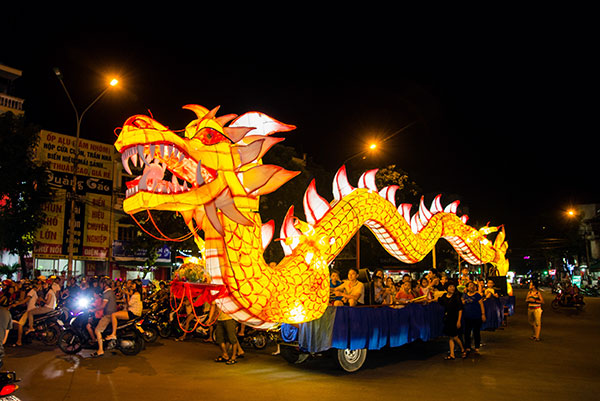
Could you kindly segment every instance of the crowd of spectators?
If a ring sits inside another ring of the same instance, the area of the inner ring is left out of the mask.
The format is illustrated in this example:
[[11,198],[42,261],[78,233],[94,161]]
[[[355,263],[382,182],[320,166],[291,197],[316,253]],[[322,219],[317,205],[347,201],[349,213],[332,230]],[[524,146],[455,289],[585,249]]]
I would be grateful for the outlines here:
[[98,355],[102,355],[102,338],[99,334],[111,323],[116,328],[116,321],[142,315],[142,300],[146,298],[168,300],[169,290],[163,281],[157,289],[152,286],[142,286],[141,279],[130,280],[116,279],[111,279],[107,277],[68,277],[64,274],[47,277],[41,275],[33,279],[23,279],[15,281],[8,279],[0,282],[0,306],[8,311],[11,317],[11,328],[15,329],[17,333],[13,346],[21,346],[23,336],[34,330],[33,324],[35,317],[52,311],[60,305],[64,305],[71,310],[75,309],[77,300],[83,298],[89,300],[92,306],[90,320],[87,328],[91,338],[99,343],[99,351]]
[[[376,269],[371,278],[372,284],[372,304],[400,308],[412,303],[418,303],[425,304],[433,302],[437,302],[445,308],[443,333],[449,338],[450,351],[446,359],[455,359],[455,346],[459,347],[462,358],[470,352],[478,353],[481,345],[480,327],[486,320],[484,301],[490,298],[499,298],[499,290],[492,279],[486,281],[472,275],[465,267],[457,278],[452,278],[433,269],[415,280],[410,274],[405,274],[396,282],[392,276],[385,277],[383,269]],[[357,280],[358,272],[355,268],[350,268],[347,280],[341,281],[339,271],[332,270],[330,283],[331,291],[330,304],[334,306],[364,306],[365,284]]]

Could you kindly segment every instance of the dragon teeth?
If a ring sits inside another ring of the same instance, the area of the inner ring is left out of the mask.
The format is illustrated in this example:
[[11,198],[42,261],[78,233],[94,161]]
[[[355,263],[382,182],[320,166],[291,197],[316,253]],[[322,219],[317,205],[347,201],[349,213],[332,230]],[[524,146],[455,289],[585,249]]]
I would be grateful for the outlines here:
[[127,153],[123,153],[121,157],[123,166],[126,172],[130,175],[132,175],[132,174],[128,161],[129,157],[125,154]]
[[199,186],[204,184],[204,179],[201,173],[202,166],[200,160],[197,165],[196,172],[196,181],[198,185]]

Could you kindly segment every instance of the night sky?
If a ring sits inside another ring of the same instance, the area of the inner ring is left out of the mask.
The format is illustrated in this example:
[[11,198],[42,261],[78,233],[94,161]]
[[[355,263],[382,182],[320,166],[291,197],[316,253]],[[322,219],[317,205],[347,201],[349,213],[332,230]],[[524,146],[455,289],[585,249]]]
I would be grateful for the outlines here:
[[115,138],[113,131],[131,115],[150,111],[157,120],[173,129],[183,128],[195,116],[181,107],[192,102],[211,108],[220,104],[222,114],[259,110],[281,121],[299,127],[286,135],[285,145],[292,146],[334,173],[345,159],[360,151],[371,138],[384,138],[411,123],[410,127],[383,144],[377,158],[365,162],[365,169],[395,163],[422,187],[427,206],[438,192],[444,205],[458,195],[473,221],[506,224],[509,245],[515,249],[528,247],[532,234],[562,218],[560,214],[572,204],[600,202],[600,191],[597,181],[597,125],[591,121],[597,105],[597,80],[590,50],[581,36],[570,37],[559,31],[543,34],[538,31],[486,34],[472,32],[458,38],[442,34],[427,42],[381,35],[363,36],[355,30],[352,35],[332,30],[322,36],[286,37],[291,28],[280,27],[282,36],[275,32],[267,38],[240,37],[229,41],[215,34],[201,40],[192,34],[166,34],[167,29],[146,30],[142,33],[121,32],[49,31],[42,35],[1,45],[0,62],[24,71],[16,86],[17,95],[26,99],[27,118],[45,129],[65,133],[74,133],[74,113],[51,68],[59,67],[76,104],[82,109],[102,90],[104,74],[117,73],[123,85],[117,92],[107,94],[84,118],[81,137],[111,143]]

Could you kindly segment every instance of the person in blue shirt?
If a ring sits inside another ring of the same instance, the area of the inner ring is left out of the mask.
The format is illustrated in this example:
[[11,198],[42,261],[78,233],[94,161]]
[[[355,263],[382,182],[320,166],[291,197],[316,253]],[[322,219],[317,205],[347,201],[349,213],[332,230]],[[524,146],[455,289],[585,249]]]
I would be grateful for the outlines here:
[[330,304],[332,304],[336,301],[342,301],[344,297],[340,296],[335,296],[333,292],[338,287],[343,284],[340,278],[339,273],[337,270],[332,270],[330,276]]
[[486,321],[485,312],[485,308],[483,302],[483,296],[478,291],[477,284],[471,280],[466,287],[466,291],[462,297],[464,309],[463,313],[464,323],[464,346],[467,352],[470,352],[471,348],[471,335],[473,336],[475,353],[478,354],[481,340],[480,331],[482,323]]

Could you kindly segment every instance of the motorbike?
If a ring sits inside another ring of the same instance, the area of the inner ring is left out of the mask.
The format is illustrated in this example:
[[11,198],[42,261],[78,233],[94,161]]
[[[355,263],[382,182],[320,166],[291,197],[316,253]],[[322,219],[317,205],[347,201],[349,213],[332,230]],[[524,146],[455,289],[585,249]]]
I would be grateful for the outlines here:
[[596,297],[600,296],[600,291],[595,287],[594,287],[589,286],[581,288],[581,290],[582,294],[586,296]]
[[24,335],[24,342],[30,343],[34,340],[40,341],[47,346],[56,345],[59,336],[61,332],[61,327],[58,321],[63,315],[63,309],[56,309],[43,315],[35,315],[33,322],[34,331]]
[[16,378],[15,372],[8,372],[0,372],[0,401],[20,401],[20,399],[13,394],[18,389],[18,385],[14,384],[21,380]]
[[585,306],[585,302],[583,301],[583,297],[579,294],[574,295],[572,299],[568,300],[566,296],[561,292],[559,292],[551,303],[551,306],[554,311],[558,311],[560,308],[565,307],[570,308],[574,308],[578,311],[584,310]]
[[158,319],[155,312],[149,311],[143,314],[143,319],[142,328],[144,333],[143,334],[145,342],[150,343],[154,343],[158,339],[159,335],[159,324]]
[[[117,338],[114,340],[105,341],[105,345],[104,349],[107,351],[114,349],[118,349],[125,355],[136,355],[144,348],[144,331],[142,327],[144,319],[142,316],[131,320],[125,321],[118,325],[116,334]],[[92,343],[90,336],[86,328],[88,320],[88,314],[85,312],[81,312],[72,318],[68,325],[58,338],[58,346],[65,354],[75,354],[79,352],[83,349],[96,349],[97,345]]]
[[[163,338],[168,338],[172,336],[176,337],[180,337],[185,333],[181,326],[184,324],[186,317],[185,315],[176,316],[168,305],[166,306],[161,307],[154,314],[157,324],[159,336]],[[210,335],[210,328],[207,324],[208,317],[208,313],[203,313],[198,315],[190,322],[189,329],[192,331],[187,333],[187,335],[195,338],[208,339]],[[200,322],[196,324],[198,320]]]
[[242,345],[251,346],[258,350],[266,348],[267,345],[271,343],[277,343],[279,336],[279,330],[268,330],[258,329],[247,327],[245,331],[245,335],[240,339]]

